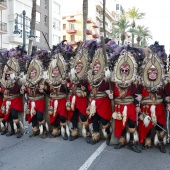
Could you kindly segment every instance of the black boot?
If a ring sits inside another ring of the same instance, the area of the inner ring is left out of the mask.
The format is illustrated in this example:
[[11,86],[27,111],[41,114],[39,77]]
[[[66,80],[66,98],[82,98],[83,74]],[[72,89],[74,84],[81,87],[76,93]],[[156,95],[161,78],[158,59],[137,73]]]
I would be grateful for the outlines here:
[[116,145],[115,144],[114,149],[120,149],[126,146],[124,144],[120,144],[120,143]]
[[17,138],[21,138],[23,134],[20,130],[19,130],[16,135]]
[[6,135],[8,137],[14,135],[14,131],[10,131],[12,132],[7,132]]
[[141,153],[141,149],[140,151],[136,146],[137,145],[132,142],[130,142],[128,146],[129,149],[137,153]]
[[160,152],[165,153],[166,153],[166,150],[164,145],[162,143],[159,147],[158,145]]

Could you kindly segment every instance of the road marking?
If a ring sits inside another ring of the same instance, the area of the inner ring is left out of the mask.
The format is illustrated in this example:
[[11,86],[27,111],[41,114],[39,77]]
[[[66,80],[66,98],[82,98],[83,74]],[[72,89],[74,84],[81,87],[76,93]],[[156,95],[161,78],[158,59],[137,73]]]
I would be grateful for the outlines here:
[[105,148],[107,146],[105,140],[99,147],[87,160],[79,169],[80,170],[87,170],[94,161],[100,154]]

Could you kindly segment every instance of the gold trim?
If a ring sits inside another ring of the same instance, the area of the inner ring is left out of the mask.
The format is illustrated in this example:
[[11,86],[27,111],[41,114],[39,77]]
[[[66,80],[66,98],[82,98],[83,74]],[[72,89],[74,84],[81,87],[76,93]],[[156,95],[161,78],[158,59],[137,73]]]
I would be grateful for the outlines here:
[[126,96],[128,97],[120,98],[119,97],[114,99],[115,104],[122,104],[127,105],[125,104],[130,104],[134,103],[134,98],[131,96]]
[[[88,76],[88,79],[90,83],[91,84],[93,85],[91,86],[96,86],[100,85],[100,84],[102,81],[104,77],[105,73],[105,61],[103,53],[103,49],[102,48],[98,48],[95,53],[93,59],[91,67],[91,71],[90,69]],[[99,74],[94,75],[92,74],[94,65],[96,61],[99,61],[100,63],[100,69],[98,73]]]
[[[34,59],[30,62],[27,73],[26,80],[30,86],[37,85],[39,81],[43,78],[43,73],[44,69],[43,71],[43,66],[41,61],[36,59]],[[34,79],[30,79],[30,77],[29,79],[30,73],[33,68],[35,68],[37,73]]]
[[[52,58],[51,63],[50,61],[49,68],[47,74],[47,79],[48,83],[57,86],[55,85],[61,84],[61,81],[65,78],[66,70],[66,64],[64,60],[64,57],[59,53],[60,54],[55,54]],[[55,80],[54,79],[52,76],[52,73],[54,65],[57,66],[58,66],[59,70],[59,74]]]
[[[128,51],[126,52],[125,52],[121,55],[120,55],[118,60],[115,65],[113,73],[112,81],[116,83],[119,86],[123,88],[130,86],[132,82],[136,81],[137,77],[137,67],[138,67],[135,59],[134,58],[132,53]],[[129,75],[125,77],[120,74],[120,67],[121,67],[123,63],[127,63],[130,66]]]
[[4,99],[9,100],[15,99],[16,98],[20,96],[21,95],[18,94],[14,95],[4,95]]
[[[150,92],[154,92],[156,91],[164,85],[165,76],[164,67],[164,66],[158,55],[156,53],[152,53],[148,56],[150,57],[145,58],[142,65],[142,75],[141,77],[143,86]],[[157,73],[158,76],[156,80],[157,81],[150,81],[148,78],[148,70],[153,64],[158,71],[158,75]]]
[[33,97],[32,96],[28,96],[29,100],[34,101],[44,99],[44,95],[42,95]]

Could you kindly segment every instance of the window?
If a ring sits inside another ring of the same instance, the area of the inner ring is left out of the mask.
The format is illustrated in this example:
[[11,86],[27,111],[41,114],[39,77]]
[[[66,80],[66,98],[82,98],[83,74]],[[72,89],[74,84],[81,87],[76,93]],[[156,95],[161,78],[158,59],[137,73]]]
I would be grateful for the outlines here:
[[71,42],[74,41],[75,41],[75,35],[70,35]]
[[53,35],[53,44],[58,44],[60,41],[60,37],[56,35]]
[[38,12],[36,12],[36,23],[38,23],[39,25],[40,21],[40,13]]
[[47,0],[45,0],[44,4],[44,8],[47,9]]
[[60,5],[56,3],[54,3],[53,6],[53,10],[56,14],[60,14]]
[[55,19],[54,18],[53,24],[53,28],[58,31],[60,31],[60,21]]
[[75,24],[70,24],[70,29],[75,29]]
[[48,21],[47,20],[47,16],[45,14],[44,19],[44,23],[47,27]]
[[66,30],[66,24],[63,24],[63,30]]
[[40,5],[40,0],[36,0],[36,3],[39,7]]
[[40,31],[36,30],[36,42],[40,42]]
[[119,4],[116,4],[116,10],[119,10]]
[[66,40],[66,36],[63,36],[63,40]]

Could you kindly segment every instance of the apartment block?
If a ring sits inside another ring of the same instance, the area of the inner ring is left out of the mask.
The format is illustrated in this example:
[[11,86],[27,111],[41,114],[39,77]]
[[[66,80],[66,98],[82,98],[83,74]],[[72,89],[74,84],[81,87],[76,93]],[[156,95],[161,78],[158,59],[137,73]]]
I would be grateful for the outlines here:
[[[26,15],[25,26],[26,46],[26,50],[29,42],[28,36],[29,38],[30,32],[30,25],[32,9],[32,0],[2,0],[1,2],[0,0],[1,20],[0,30],[1,40],[1,49],[4,48],[8,49],[13,48],[19,45],[23,46],[23,19],[22,14],[25,9]],[[61,24],[62,19],[61,14],[61,6],[60,4],[61,0],[37,0],[36,3],[37,3],[36,8],[36,23],[35,30],[34,34],[36,37],[33,42],[33,45],[36,46],[41,49],[47,49],[52,48],[53,45],[59,43],[62,35],[61,32],[62,25]],[[15,34],[14,33],[15,28],[16,24],[16,20],[17,21],[18,31],[21,33],[17,35]]]
[[7,24],[8,23],[4,22],[2,15],[3,15],[3,11],[7,10],[7,4],[6,0],[2,0],[4,1],[0,1],[0,32],[1,46],[0,48],[2,49],[2,38],[3,34],[7,34]]
[[[63,40],[67,40],[68,42],[69,43],[73,45],[73,46],[76,45],[76,42],[84,40],[83,39],[83,14],[81,13],[79,14],[78,14],[67,16],[63,16],[62,20],[63,26]],[[88,40],[94,38],[99,38],[99,28],[96,24],[95,22],[88,18],[87,20],[86,39]]]

